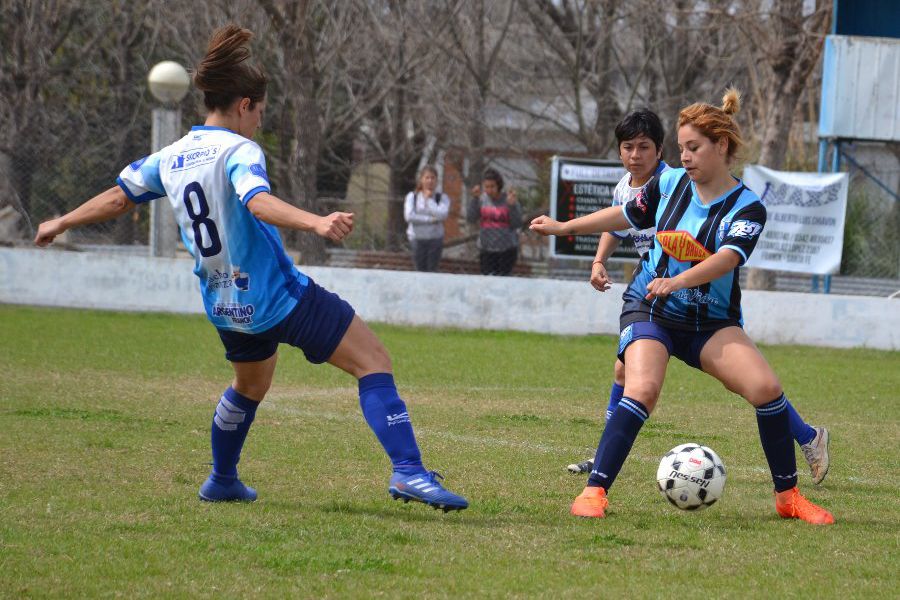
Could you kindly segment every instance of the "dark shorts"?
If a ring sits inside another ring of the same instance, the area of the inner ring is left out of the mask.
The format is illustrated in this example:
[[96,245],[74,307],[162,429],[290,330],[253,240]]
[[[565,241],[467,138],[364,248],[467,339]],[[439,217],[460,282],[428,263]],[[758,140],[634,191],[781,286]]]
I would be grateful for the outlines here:
[[265,331],[254,334],[216,329],[226,350],[226,359],[233,362],[252,362],[266,360],[276,353],[279,342],[300,348],[309,362],[317,364],[327,361],[334,352],[352,322],[355,312],[351,305],[337,295],[319,286],[310,278],[307,289],[295,308],[280,323]]
[[666,348],[670,356],[674,356],[692,367],[702,370],[700,363],[700,353],[707,342],[720,328],[734,326],[730,324],[724,324],[718,329],[699,331],[688,331],[665,327],[655,322],[643,321],[637,321],[625,325],[621,329],[617,357],[624,363],[624,354],[627,347],[633,342],[640,339],[652,339],[661,342]]

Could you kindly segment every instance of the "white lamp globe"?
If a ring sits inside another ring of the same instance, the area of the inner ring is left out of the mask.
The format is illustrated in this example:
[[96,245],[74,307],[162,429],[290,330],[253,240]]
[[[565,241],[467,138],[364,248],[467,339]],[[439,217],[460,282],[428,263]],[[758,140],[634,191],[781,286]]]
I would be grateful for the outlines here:
[[190,85],[190,78],[186,70],[179,64],[173,61],[162,61],[151,68],[148,77],[148,83],[151,92],[156,99],[164,103],[177,103],[186,95]]

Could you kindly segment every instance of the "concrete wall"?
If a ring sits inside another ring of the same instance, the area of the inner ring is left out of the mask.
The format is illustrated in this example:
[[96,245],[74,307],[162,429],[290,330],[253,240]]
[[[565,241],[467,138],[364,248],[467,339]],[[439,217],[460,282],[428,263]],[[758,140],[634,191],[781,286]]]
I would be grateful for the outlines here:
[[[315,267],[302,269],[317,282],[347,299],[364,319],[385,323],[472,329],[505,329],[560,334],[617,334],[623,286],[617,285],[606,294],[597,293],[585,282]],[[203,312],[197,279],[192,272],[193,262],[186,259],[166,259],[46,250],[0,249],[0,303],[142,311]],[[758,342],[778,344],[801,344],[836,347],[865,347],[900,350],[900,300],[832,295],[748,291],[743,294],[747,333]]]

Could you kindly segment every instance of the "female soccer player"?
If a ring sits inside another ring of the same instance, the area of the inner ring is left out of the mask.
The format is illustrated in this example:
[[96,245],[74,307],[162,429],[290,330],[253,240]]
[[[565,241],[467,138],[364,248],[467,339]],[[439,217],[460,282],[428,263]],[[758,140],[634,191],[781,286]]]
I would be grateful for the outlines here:
[[805,499],[796,488],[797,474],[785,396],[777,376],[742,328],[738,269],[750,255],[765,224],[766,212],[758,197],[730,174],[730,166],[742,144],[738,127],[732,116],[739,108],[739,94],[733,89],[726,91],[721,108],[699,103],[683,108],[678,119],[678,143],[684,168],[671,170],[650,181],[637,196],[622,207],[610,207],[564,223],[542,216],[532,220],[531,229],[544,235],[577,235],[634,228],[640,230],[656,225],[655,244],[641,264],[641,270],[627,289],[621,319],[619,358],[626,365],[624,394],[603,432],[587,486],[570,508],[574,516],[603,517],[608,504],[607,495],[645,420],[655,407],[671,354],[712,375],[755,407],[760,438],[774,482],[776,510],[783,518],[798,518],[817,525],[834,523],[831,513]]
[[[621,162],[627,171],[613,191],[613,206],[621,206],[632,200],[649,180],[669,170],[668,166],[662,159],[662,147],[665,134],[661,121],[655,113],[644,108],[628,114],[615,128]],[[830,463],[828,450],[829,434],[827,428],[810,426],[800,416],[791,404],[787,401],[792,436],[801,449],[810,469],[815,484],[820,483],[827,474]],[[621,240],[631,237],[639,255],[643,258],[649,250],[653,242],[656,230],[655,226],[643,230],[631,229],[620,232],[603,232],[592,268],[590,283],[601,293],[609,289],[611,281],[606,270],[606,262],[619,245]],[[607,421],[611,417],[623,395],[625,375],[623,362],[617,359],[614,368],[614,378],[605,415]],[[567,469],[574,474],[588,473],[592,470],[594,462],[591,457],[581,462],[568,465]]]
[[346,301],[325,290],[295,268],[283,248],[277,226],[313,233],[338,242],[353,230],[353,214],[338,212],[322,217],[300,210],[271,194],[263,151],[251,139],[261,124],[266,98],[266,78],[261,69],[248,63],[251,31],[230,25],[215,31],[193,78],[209,112],[204,126],[196,126],[181,140],[124,168],[117,184],[64,216],[41,224],[34,243],[43,247],[69,228],[104,221],[126,213],[140,203],[167,196],[175,212],[184,243],[194,258],[206,312],[219,334],[236,376],[215,407],[211,437],[213,468],[198,494],[205,501],[254,501],[258,493],[240,481],[236,468],[245,439],[258,407],[272,383],[279,342],[300,348],[311,363],[329,362],[358,379],[360,403],[365,418],[389,456],[394,467],[388,490],[395,499],[416,500],[446,511],[466,509],[467,500],[442,488],[437,474],[424,468],[405,404],[398,395],[387,350]]

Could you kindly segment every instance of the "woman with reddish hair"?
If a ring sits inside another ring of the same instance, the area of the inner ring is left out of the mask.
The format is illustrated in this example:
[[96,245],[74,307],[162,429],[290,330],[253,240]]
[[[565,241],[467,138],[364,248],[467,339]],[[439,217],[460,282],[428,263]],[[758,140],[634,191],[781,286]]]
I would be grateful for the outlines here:
[[743,141],[733,116],[740,108],[738,91],[729,88],[720,107],[698,102],[681,110],[678,122],[678,142],[683,168],[670,170],[652,179],[636,197],[622,206],[613,206],[562,224],[544,215],[533,220],[529,228],[543,235],[580,235],[633,228],[638,230],[657,227],[654,243],[625,294],[620,323],[619,359],[625,364],[624,394],[603,431],[587,485],[571,506],[573,516],[603,517],[608,503],[607,494],[630,451],[637,434],[657,403],[670,355],[717,378],[729,390],[742,396],[755,408],[760,439],[774,481],[776,510],[780,516],[820,524],[834,523],[831,513],[802,497],[797,488],[797,471],[785,394],[775,373],[743,329],[739,270],[752,253],[766,222],[766,211],[758,197],[730,172]]

